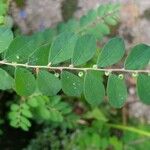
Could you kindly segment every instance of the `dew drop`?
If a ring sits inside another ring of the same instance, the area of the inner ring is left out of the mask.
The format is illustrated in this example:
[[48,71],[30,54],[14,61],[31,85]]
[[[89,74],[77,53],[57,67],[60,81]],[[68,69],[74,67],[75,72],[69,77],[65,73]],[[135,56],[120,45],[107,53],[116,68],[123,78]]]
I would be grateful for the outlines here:
[[119,79],[123,79],[124,77],[124,75],[123,74],[119,74],[118,77]]
[[59,77],[59,73],[55,73],[54,75],[58,78]]
[[80,77],[81,77],[85,74],[83,72],[79,72],[78,75]]

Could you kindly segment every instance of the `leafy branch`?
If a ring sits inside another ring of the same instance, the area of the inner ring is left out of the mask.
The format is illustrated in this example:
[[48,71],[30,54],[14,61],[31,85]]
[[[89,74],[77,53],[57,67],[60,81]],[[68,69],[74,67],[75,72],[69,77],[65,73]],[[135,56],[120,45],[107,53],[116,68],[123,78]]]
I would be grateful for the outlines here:
[[[12,89],[19,95],[28,98],[38,93],[40,95],[52,97],[63,93],[67,95],[67,96],[78,97],[84,96],[87,103],[94,107],[100,105],[103,101],[108,101],[110,105],[117,108],[121,108],[125,104],[128,95],[124,77],[122,73],[133,73],[133,76],[136,76],[137,86],[137,93],[142,102],[146,104],[150,104],[150,70],[143,70],[149,65],[150,57],[150,46],[146,44],[142,43],[136,45],[131,48],[131,51],[125,59],[126,51],[126,47],[123,38],[119,37],[115,37],[111,39],[100,49],[98,46],[97,41],[101,41],[105,35],[109,34],[110,30],[109,26],[115,25],[118,21],[117,17],[118,15],[118,5],[114,4],[110,4],[106,5],[102,5],[95,10],[91,10],[87,15],[82,17],[79,21],[75,20],[71,20],[58,26],[58,29],[47,29],[29,36],[18,36],[14,38],[13,34],[10,28],[4,27],[0,27],[0,66],[1,64],[0,73],[0,90],[7,90]],[[62,117],[58,109],[51,109],[51,104],[48,100],[48,105],[44,102],[42,110],[49,116],[49,112],[56,114],[57,112],[58,116],[57,120],[62,120]],[[112,65],[115,65],[123,59],[125,57],[123,68],[111,68]],[[104,82],[104,75],[107,75],[107,86]],[[89,61],[92,61],[92,67],[89,67]],[[36,70],[36,76],[33,72],[32,69]],[[99,18],[104,21],[100,22],[99,23]],[[45,108],[46,104],[49,106]],[[17,125],[15,121],[14,126]],[[11,75],[9,74],[11,69]],[[26,127],[28,129],[29,125]],[[64,104],[62,104],[65,108]]]

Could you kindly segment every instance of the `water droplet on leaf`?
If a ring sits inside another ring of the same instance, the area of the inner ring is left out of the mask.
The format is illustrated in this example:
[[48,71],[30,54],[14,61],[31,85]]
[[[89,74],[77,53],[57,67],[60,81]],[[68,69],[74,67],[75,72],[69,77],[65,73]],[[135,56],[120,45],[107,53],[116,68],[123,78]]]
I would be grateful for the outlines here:
[[124,77],[124,75],[122,74],[120,74],[118,75],[119,79],[123,79]]
[[59,77],[59,73],[55,73],[54,75],[58,78]]
[[83,72],[79,72],[78,75],[80,77],[81,77],[85,74]]

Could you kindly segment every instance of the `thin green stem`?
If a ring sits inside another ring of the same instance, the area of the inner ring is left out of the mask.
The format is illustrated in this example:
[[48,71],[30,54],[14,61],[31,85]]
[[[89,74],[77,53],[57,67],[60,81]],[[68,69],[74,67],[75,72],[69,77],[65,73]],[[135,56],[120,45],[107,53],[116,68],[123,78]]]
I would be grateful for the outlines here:
[[145,136],[150,137],[150,132],[136,128],[122,125],[110,124],[109,122],[107,125],[112,128],[120,129],[121,130],[133,132],[137,134],[139,134]]
[[74,70],[81,71],[85,71],[85,72],[89,70],[107,72],[120,72],[124,73],[122,72],[127,73],[150,73],[150,70],[130,70],[122,68],[111,68],[113,69],[105,68],[96,68],[98,67],[90,68],[80,68],[71,66],[65,67],[67,66],[57,66],[55,67],[47,65],[48,66],[32,65],[27,64],[11,63],[3,61],[0,61],[0,65],[4,65],[16,67],[23,67],[36,69],[39,68],[37,69],[42,69],[57,70],[61,70],[59,71],[66,70]]

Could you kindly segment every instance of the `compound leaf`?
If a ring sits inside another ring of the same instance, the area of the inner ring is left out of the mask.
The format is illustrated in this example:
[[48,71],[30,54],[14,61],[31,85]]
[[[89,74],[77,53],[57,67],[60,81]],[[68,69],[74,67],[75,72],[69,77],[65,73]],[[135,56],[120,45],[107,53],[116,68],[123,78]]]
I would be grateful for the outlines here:
[[32,118],[32,114],[28,106],[29,105],[24,104],[26,103],[21,103],[20,105],[14,104],[11,105],[11,110],[8,115],[8,117],[10,120],[10,125],[16,128],[20,128],[19,127],[26,131],[30,130],[29,129],[30,126],[31,128],[31,123],[29,119],[30,118]]
[[123,39],[119,37],[115,37],[108,41],[109,42],[105,44],[100,54],[98,59],[97,64],[100,67],[106,67],[114,64],[118,62],[123,56],[125,52],[125,45]]
[[58,79],[55,75],[48,72],[44,70],[42,70],[38,73],[37,80],[39,90],[43,93],[42,94],[49,96],[53,96],[55,95],[60,91],[61,87],[61,83],[59,79],[59,77]]
[[83,82],[81,78],[75,75],[74,74],[67,71],[63,71],[61,75],[62,88],[63,92],[69,96],[75,96],[80,97],[83,90]]
[[18,94],[22,96],[29,96],[34,93],[36,86],[36,82],[33,74],[28,70],[24,68],[16,68],[15,73],[15,89]]
[[107,88],[107,94],[109,102],[113,107],[118,108],[122,107],[124,104],[127,98],[127,90],[124,80],[118,77],[117,75],[111,74],[108,79]]
[[149,46],[145,44],[139,44],[134,47],[132,49],[130,53],[126,59],[125,63],[124,67],[125,65],[125,69],[132,69],[130,70],[142,69],[147,66],[150,60],[150,46]]
[[84,95],[87,102],[92,105],[95,106],[99,104],[104,100],[105,92],[104,86],[103,83],[102,76],[101,72],[97,71],[88,71],[85,76],[84,83]]

